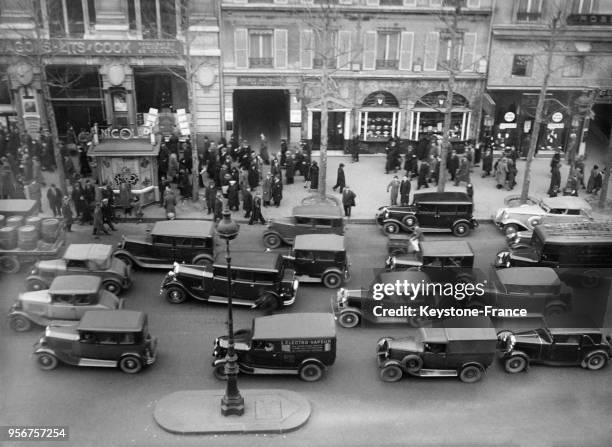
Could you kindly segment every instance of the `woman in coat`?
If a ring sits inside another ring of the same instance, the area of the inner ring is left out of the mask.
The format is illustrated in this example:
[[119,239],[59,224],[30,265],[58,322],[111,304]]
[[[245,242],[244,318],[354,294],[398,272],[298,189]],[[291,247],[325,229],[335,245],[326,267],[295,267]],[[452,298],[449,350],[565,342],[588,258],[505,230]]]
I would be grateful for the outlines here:
[[505,184],[507,176],[507,160],[504,156],[497,161],[495,169],[495,173],[496,185],[497,189],[501,189]]
[[335,186],[331,189],[335,192],[338,187],[341,194],[346,184],[345,175],[345,174],[343,169],[345,165],[342,163],[340,163],[338,169],[337,174],[337,178]]
[[295,160],[293,155],[289,152],[288,151],[287,156],[285,162],[285,168],[286,183],[289,184],[293,184],[294,182],[295,170]]
[[492,154],[490,150],[487,150],[484,155],[482,159],[482,177],[486,177],[490,175],[492,170],[493,164],[493,158]]
[[561,185],[561,176],[558,164],[553,164],[551,172],[551,180],[550,185],[548,191],[548,195],[551,197],[556,197]]
[[312,161],[312,163],[309,171],[310,183],[311,181],[310,188],[312,190],[317,190],[319,185],[319,169],[318,165],[316,161]]
[[72,210],[70,204],[70,200],[68,196],[64,196],[62,201],[61,210],[61,216],[63,217],[66,228],[66,231],[71,232],[71,227],[73,223],[73,215]]
[[262,188],[262,197],[263,205],[264,207],[269,206],[272,198],[272,185],[273,181],[272,177],[270,173],[268,173],[263,181]]
[[259,173],[256,165],[251,165],[251,166],[248,172],[248,183],[251,190],[253,190],[259,186]]
[[167,217],[170,219],[176,216],[176,198],[174,193],[168,186],[164,194],[164,202],[163,202]]
[[234,180],[230,180],[228,188],[228,206],[231,211],[238,211],[240,203],[239,202],[239,188],[238,183]]
[[282,182],[279,176],[275,176],[272,182],[271,189],[272,200],[274,201],[274,205],[279,208],[282,198]]
[[175,153],[171,153],[169,158],[167,176],[168,180],[172,183],[176,183],[177,179],[177,176],[179,172],[179,163],[177,157]]

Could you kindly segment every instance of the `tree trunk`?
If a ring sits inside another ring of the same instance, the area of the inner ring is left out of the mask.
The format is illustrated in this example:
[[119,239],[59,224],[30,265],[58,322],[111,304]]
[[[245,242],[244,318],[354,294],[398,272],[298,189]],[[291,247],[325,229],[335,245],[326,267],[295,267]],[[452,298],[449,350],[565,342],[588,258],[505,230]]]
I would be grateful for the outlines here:
[[196,111],[195,88],[195,82],[191,79],[196,75],[188,73],[189,78],[188,87],[188,99],[190,107],[190,129],[192,156],[192,200],[195,202],[199,200],[199,162],[197,145],[196,124]]
[[449,74],[448,90],[446,100],[446,107],[444,115],[443,134],[442,145],[440,153],[440,163],[439,176],[437,188],[437,192],[444,192],[445,188],[447,173],[447,157],[450,143],[449,136],[452,114],[452,107],[454,83],[454,69]]
[[600,194],[599,205],[600,208],[604,209],[606,205],[608,190],[612,168],[612,129],[609,136],[609,139],[607,153],[607,158],[604,177]]

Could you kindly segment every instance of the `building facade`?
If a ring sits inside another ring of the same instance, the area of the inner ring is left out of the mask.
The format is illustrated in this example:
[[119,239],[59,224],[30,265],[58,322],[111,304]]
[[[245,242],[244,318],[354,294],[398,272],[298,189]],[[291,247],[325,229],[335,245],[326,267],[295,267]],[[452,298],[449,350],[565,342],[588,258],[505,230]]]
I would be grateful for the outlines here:
[[[612,3],[587,0],[570,0],[562,2],[553,2],[538,0],[521,0],[512,2],[496,1],[491,30],[491,44],[486,101],[496,105],[485,119],[485,132],[489,133],[500,143],[516,145],[526,155],[531,139],[537,101],[545,73],[548,39],[553,36],[551,68],[543,119],[537,145],[538,151],[555,151],[584,153],[586,141],[605,146],[610,130],[609,118],[612,114]],[[558,18],[553,29],[553,17]]]

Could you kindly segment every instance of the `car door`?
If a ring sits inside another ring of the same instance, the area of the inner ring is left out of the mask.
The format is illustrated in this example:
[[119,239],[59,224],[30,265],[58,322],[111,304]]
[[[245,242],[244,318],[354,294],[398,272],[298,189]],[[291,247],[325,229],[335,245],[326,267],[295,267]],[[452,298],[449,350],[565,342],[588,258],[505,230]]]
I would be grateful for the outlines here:
[[576,334],[555,334],[553,337],[553,343],[550,360],[559,363],[579,363],[582,357],[581,350],[580,335]]
[[173,249],[174,257],[173,262],[186,263],[191,263],[194,257],[193,243],[192,238],[186,237],[176,237],[174,243],[175,241],[174,251]]
[[103,360],[116,360],[118,356],[118,352],[120,349],[118,344],[119,338],[119,334],[108,332],[98,332],[95,337],[96,343],[88,346],[92,347],[90,357]]
[[69,294],[55,294],[51,296],[51,301],[48,314],[49,318],[56,320],[75,320],[80,319],[76,311],[74,304],[74,296]]
[[315,260],[313,252],[309,250],[300,250],[294,252],[294,265],[297,275],[311,275],[312,273],[315,262]]
[[332,219],[328,219],[316,218],[318,219],[313,219],[314,225],[314,233],[319,234],[327,234],[332,233]]
[[423,367],[427,369],[445,369],[447,366],[447,356],[448,344],[444,343],[433,343],[426,342],[424,345],[424,351],[422,355],[423,361]]
[[232,295],[237,305],[238,304],[245,304],[254,302],[259,296],[258,288],[257,288],[255,280],[255,274],[253,271],[244,269],[232,270]]
[[420,227],[437,227],[438,218],[439,218],[436,204],[419,203],[417,206],[417,217]]
[[151,248],[152,255],[150,258],[151,263],[159,264],[170,265],[174,262],[175,256],[174,238],[170,236],[153,236],[153,244]]
[[307,217],[295,217],[295,223],[292,233],[294,233],[290,238],[292,241],[295,236],[303,234],[312,234],[314,231],[314,219]]
[[245,358],[245,363],[248,363],[250,366],[268,368],[278,368],[282,366],[283,362],[283,358],[282,358],[280,342],[276,340],[252,340],[251,348]]
[[436,226],[440,228],[452,228],[453,224],[457,217],[457,206],[453,204],[437,204],[437,217]]

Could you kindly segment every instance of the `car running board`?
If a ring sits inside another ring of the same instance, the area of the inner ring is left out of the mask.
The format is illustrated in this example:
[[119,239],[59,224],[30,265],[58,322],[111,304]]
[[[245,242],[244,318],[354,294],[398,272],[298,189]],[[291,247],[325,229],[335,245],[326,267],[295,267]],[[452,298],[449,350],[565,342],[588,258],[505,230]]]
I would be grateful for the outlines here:
[[110,360],[90,359],[87,358],[79,360],[78,365],[78,366],[95,367],[108,367],[113,368],[117,366],[117,362],[115,361]]
[[413,375],[424,377],[454,377],[458,376],[458,372],[455,370],[447,370],[427,369],[422,369]]

